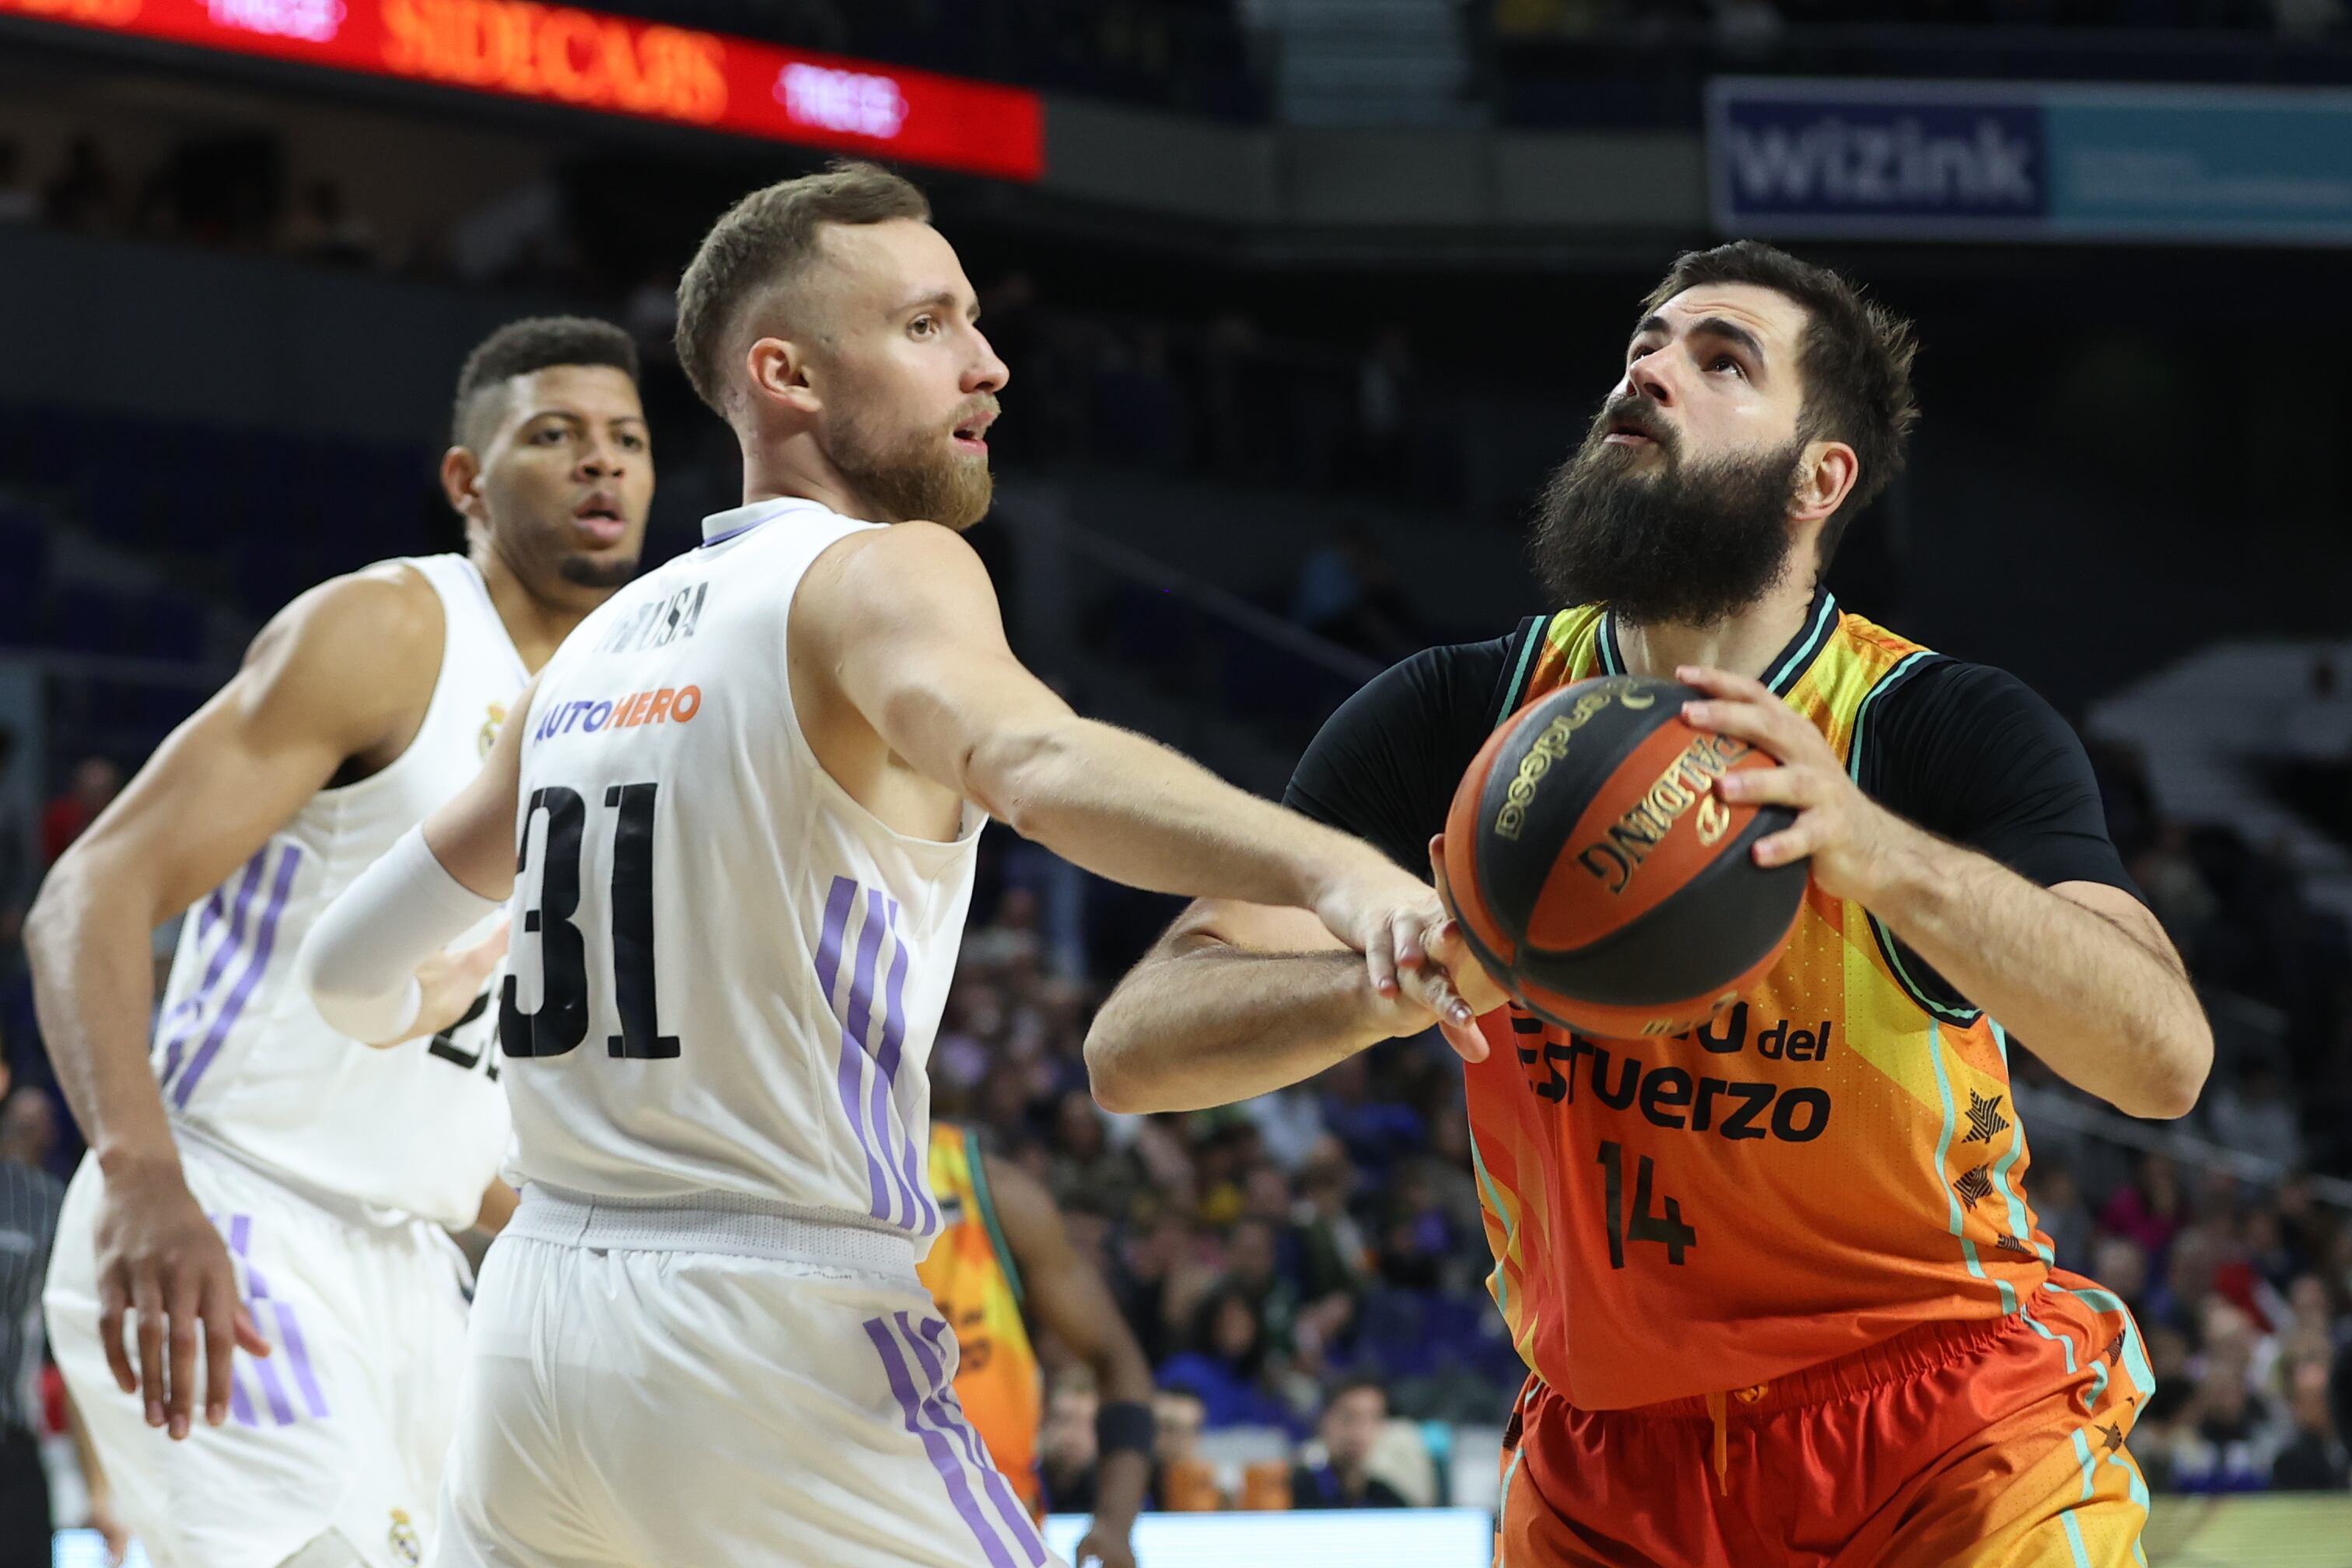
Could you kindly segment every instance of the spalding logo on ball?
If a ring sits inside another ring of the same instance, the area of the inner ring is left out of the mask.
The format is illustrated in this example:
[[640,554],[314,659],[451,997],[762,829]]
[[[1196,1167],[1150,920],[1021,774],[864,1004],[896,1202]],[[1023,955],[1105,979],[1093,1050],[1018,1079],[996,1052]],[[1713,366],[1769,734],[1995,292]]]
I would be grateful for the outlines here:
[[1488,739],[1461,783],[1449,813],[1444,857],[1449,904],[1481,964],[1526,1009],[1565,1028],[1605,1038],[1675,1034],[1701,1023],[1769,973],[1792,935],[1809,878],[1805,863],[1759,868],[1752,846],[1794,820],[1789,808],[1723,802],[1713,787],[1727,773],[1779,764],[1745,741],[1695,728],[1682,718],[1682,704],[1706,695],[1675,681],[1617,675],[1576,683],[1528,706]]

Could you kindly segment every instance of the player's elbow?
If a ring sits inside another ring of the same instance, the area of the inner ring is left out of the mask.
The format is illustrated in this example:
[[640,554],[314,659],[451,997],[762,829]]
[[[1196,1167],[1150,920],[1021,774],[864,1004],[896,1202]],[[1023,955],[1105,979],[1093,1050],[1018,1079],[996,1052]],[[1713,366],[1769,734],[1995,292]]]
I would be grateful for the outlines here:
[[1156,1053],[1148,1040],[1139,1037],[1130,1026],[1129,1008],[1123,1005],[1117,993],[1098,1011],[1083,1046],[1092,1097],[1104,1110],[1118,1114],[1146,1114],[1178,1109],[1170,1100],[1164,1076],[1152,1070]]
[[2184,1024],[2135,1085],[2132,1103],[2118,1106],[2132,1115],[2149,1120],[2175,1120],[2186,1115],[2196,1106],[2210,1071],[2214,1047],[2210,1027],[2200,1013]]

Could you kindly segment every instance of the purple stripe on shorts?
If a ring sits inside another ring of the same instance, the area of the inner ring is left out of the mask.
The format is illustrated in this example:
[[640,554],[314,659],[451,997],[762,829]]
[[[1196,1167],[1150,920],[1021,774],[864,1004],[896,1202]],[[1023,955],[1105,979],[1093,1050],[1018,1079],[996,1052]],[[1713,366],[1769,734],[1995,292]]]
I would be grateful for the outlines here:
[[292,1304],[283,1300],[273,1300],[272,1305],[280,1331],[281,1339],[290,1362],[290,1369],[314,1418],[326,1418],[330,1413],[308,1354],[306,1342],[300,1333]]
[[[856,1067],[860,1079],[864,1075],[865,1043],[872,1022],[876,963],[886,919],[877,894],[869,889],[865,892],[865,913],[845,1025],[844,1044],[845,1056],[854,1052],[860,1060]],[[851,1118],[858,1131],[868,1171],[871,1217],[887,1222],[895,1222],[895,1203],[885,1174],[887,1167],[875,1148],[883,1132],[879,1125],[865,1125],[854,1108]]]
[[1045,1563],[1045,1551],[1030,1518],[992,1461],[988,1458],[967,1422],[945,1372],[946,1358],[942,1342],[948,1327],[942,1319],[926,1318],[919,1335],[910,1324],[907,1312],[895,1313],[896,1321],[921,1365],[931,1394],[921,1403],[934,1426],[953,1436],[982,1479],[998,1515],[1028,1556],[1034,1568]]
[[230,1405],[232,1416],[238,1424],[250,1427],[258,1426],[257,1416],[242,1381],[232,1367]]
[[862,1325],[880,1357],[902,1414],[905,1429],[919,1439],[935,1471],[940,1475],[950,1501],[993,1568],[1017,1568],[998,1535],[989,1527],[947,1438],[921,1423],[919,1398],[907,1362],[883,1319],[869,1319]]
[[[261,877],[268,852],[267,845],[247,862],[230,910],[228,933],[215,950],[196,988],[175,1005],[166,1024],[171,1033],[166,1044],[165,1062],[159,1082],[167,1086],[179,1067],[186,1043],[206,1002],[211,998],[231,960],[242,947],[247,913]],[[221,891],[217,888],[205,904],[204,914],[217,923],[223,905]],[[198,942],[200,947],[205,927],[204,916],[200,916]]]
[[198,1051],[194,1055],[173,1094],[174,1104],[184,1110],[195,1087],[244,1010],[252,992],[270,962],[277,928],[301,858],[300,846],[288,843],[256,935],[252,957]]
[[[256,1304],[269,1298],[266,1283],[253,1265],[250,1254],[252,1218],[245,1214],[231,1215],[227,1240],[231,1252],[245,1264],[247,1289],[244,1303],[254,1316],[257,1328],[260,1327],[260,1314]],[[271,1358],[250,1358],[269,1408],[280,1426],[292,1425],[297,1417]]]

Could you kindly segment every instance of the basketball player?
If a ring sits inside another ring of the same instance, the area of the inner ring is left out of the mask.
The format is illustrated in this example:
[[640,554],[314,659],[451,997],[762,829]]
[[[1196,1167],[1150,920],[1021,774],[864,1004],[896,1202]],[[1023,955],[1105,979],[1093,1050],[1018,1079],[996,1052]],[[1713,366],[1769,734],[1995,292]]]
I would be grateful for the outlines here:
[[[2124,1441],[2153,1386],[2148,1361],[2118,1299],[2056,1268],[2025,1196],[2026,1142],[2009,1083],[2010,1027],[2064,1079],[2134,1114],[2171,1118],[2189,1110],[2210,1062],[2211,1037],[2177,955],[2120,868],[2081,745],[2053,710],[2007,674],[1938,657],[1843,609],[1820,581],[1846,522],[1898,471],[1912,416],[1910,330],[1824,270],[1747,241],[1683,257],[1645,303],[1618,384],[1543,499],[1535,552],[1559,610],[1493,642],[1433,650],[1399,665],[1342,706],[1296,771],[1291,804],[1423,865],[1474,752],[1502,719],[1565,683],[1619,672],[1678,678],[1701,690],[1689,720],[1761,745],[1785,764],[1724,781],[1726,797],[1794,806],[1794,824],[1755,847],[1766,865],[1810,856],[1811,884],[1791,945],[1767,980],[1699,1030],[1641,1042],[1585,1039],[1507,1006],[1448,931],[1434,942],[1496,1050],[1466,1071],[1475,1163],[1496,1265],[1489,1285],[1533,1373],[1514,1414],[1498,1561],[1514,1568],[1803,1564],[1858,1568],[2133,1563],[2147,1495]],[[1098,1098],[1122,1111],[1202,1107],[1277,1088],[1398,1030],[1310,921],[1235,902],[1201,902],[1185,914],[1100,1012],[1087,1047]]]
[[1098,1271],[1076,1251],[1048,1191],[1024,1170],[984,1152],[976,1130],[953,1123],[933,1126],[929,1162],[929,1184],[941,1214],[941,1231],[918,1274],[955,1333],[960,1353],[954,1393],[989,1454],[1034,1519],[1043,1520],[1047,1503],[1037,1465],[1044,1389],[1027,1321],[1033,1318],[1092,1370],[1100,1400],[1096,1420],[1099,1468],[1090,1527],[1076,1551],[1078,1563],[1097,1560],[1106,1568],[1135,1568],[1130,1535],[1150,1479],[1152,1371]]
[[914,1271],[941,1220],[927,1184],[928,1059],[961,938],[984,814],[1100,874],[1150,888],[1312,908],[1395,1006],[1448,1005],[1418,945],[1442,911],[1432,890],[1366,845],[1244,795],[1152,742],[1080,719],[1011,656],[990,582],[961,534],[988,506],[987,430],[1008,374],[979,330],[973,291],[916,188],[877,167],[851,164],[754,192],[719,219],[680,283],[678,350],[696,388],[737,432],[748,502],[706,521],[704,544],[616,595],[553,658],[475,784],[354,884],[305,947],[313,994],[360,1037],[388,1042],[424,1032],[455,999],[410,972],[514,893],[514,952],[499,1008],[521,1205],[485,1266],[436,1565],[763,1563],[1037,1567],[1046,1557],[1034,1524],[959,1411],[955,1340]]
[[[469,553],[388,562],[327,583],[295,600],[262,630],[236,677],[175,732],[50,874],[26,927],[43,1035],[91,1151],[68,1189],[46,1298],[54,1348],[122,1515],[161,1568],[408,1568],[428,1536],[454,1411],[468,1283],[446,1230],[500,1220],[510,1199],[495,1177],[509,1132],[484,987],[504,938],[491,935],[439,968],[438,981],[465,998],[446,1034],[406,1054],[365,1051],[323,1022],[290,974],[302,935],[344,885],[477,772],[511,702],[570,629],[635,572],[654,481],[631,340],[604,322],[550,318],[512,323],[483,341],[463,366],[441,481],[467,531]],[[152,929],[188,910],[150,1050]],[[125,1310],[136,1313],[135,1352],[124,1344]]]

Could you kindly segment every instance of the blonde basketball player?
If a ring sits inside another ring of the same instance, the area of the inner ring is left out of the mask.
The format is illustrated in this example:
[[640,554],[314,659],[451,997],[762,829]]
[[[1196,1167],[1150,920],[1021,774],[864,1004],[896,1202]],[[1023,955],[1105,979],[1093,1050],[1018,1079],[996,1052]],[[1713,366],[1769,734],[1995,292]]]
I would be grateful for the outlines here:
[[[387,562],[312,589],[272,619],[229,684],[173,734],[51,873],[26,927],[44,1037],[91,1151],[68,1190],[46,1293],[48,1333],[121,1514],[160,1568],[412,1568],[430,1532],[462,1360],[466,1278],[446,1229],[503,1217],[505,1202],[487,1204],[509,1134],[483,986],[501,942],[488,938],[436,974],[463,1001],[442,1037],[399,1056],[367,1051],[324,1022],[291,974],[300,940],[339,890],[478,772],[509,707],[564,635],[635,571],[654,480],[630,339],[604,322],[555,319],[514,322],[482,342],[463,369],[443,482],[467,527],[471,553]],[[151,931],[185,909],[181,944],[152,1037]]]
[[985,815],[1105,875],[1160,890],[1223,893],[1313,910],[1400,1010],[1451,1004],[1420,944],[1440,912],[1432,890],[1361,844],[1231,789],[1171,750],[1076,716],[1009,653],[990,583],[958,530],[980,519],[991,493],[984,435],[1008,375],[978,328],[971,288],[914,187],[878,168],[851,165],[756,192],[719,220],[680,286],[679,349],[697,387],[740,437],[748,504],[706,521],[704,545],[623,591],[559,650],[476,784],[357,883],[305,950],[315,994],[365,1038],[413,1037],[456,1004],[449,988],[408,971],[513,891],[513,952],[499,1012],[522,1202],[484,1270],[436,1566],[682,1564],[1039,1568],[1045,1549],[956,1405],[956,1342],[914,1272],[940,1224],[926,1179],[927,1060],[952,973]]

